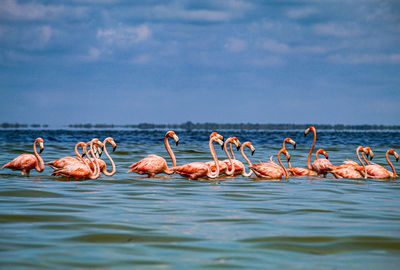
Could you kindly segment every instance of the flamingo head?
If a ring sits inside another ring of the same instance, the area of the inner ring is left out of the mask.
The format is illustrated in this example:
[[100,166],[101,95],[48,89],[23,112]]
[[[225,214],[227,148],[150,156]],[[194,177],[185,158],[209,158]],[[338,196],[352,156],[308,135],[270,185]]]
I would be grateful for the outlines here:
[[241,144],[237,137],[233,137],[233,142],[237,148],[237,150],[239,150],[241,146]]
[[223,136],[219,134],[216,132],[212,132],[210,135],[210,140],[211,138],[216,136],[217,137],[221,140],[224,141],[224,140]]
[[166,137],[168,137],[174,139],[174,140],[176,144],[177,147],[179,143],[179,138],[175,133],[174,131],[168,131],[165,136]]
[[296,149],[296,142],[290,138],[286,138],[284,141],[285,143],[289,143],[293,145],[294,149]]
[[370,159],[371,160],[372,160],[374,156],[374,154],[371,149],[370,147],[366,147],[364,148],[364,152]]
[[395,156],[397,163],[399,160],[399,154],[398,156],[397,151],[396,153],[394,149],[390,149],[389,151],[388,149],[388,153]]
[[44,140],[42,138],[38,138],[37,141],[39,145],[40,149],[39,153],[43,153],[42,152],[44,149]]
[[304,135],[305,137],[310,131],[315,132],[315,127],[313,126],[311,126],[305,130]]
[[220,144],[223,149],[224,145],[224,142],[217,136],[213,136],[215,137],[211,137],[210,139],[212,142],[216,142]]
[[113,152],[115,151],[117,146],[113,138],[111,137],[107,137],[104,141],[103,145],[105,145],[106,140],[107,141],[111,144],[113,148]]

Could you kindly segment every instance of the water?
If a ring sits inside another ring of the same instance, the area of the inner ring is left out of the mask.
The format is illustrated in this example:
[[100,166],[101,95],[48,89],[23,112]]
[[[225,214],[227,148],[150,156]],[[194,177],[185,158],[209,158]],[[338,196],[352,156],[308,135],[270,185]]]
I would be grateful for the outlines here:
[[[7,268],[82,268],[187,269],[236,269],[241,268],[256,269],[275,268],[298,269],[367,269],[398,268],[400,264],[400,181],[358,180],[351,179],[343,180],[312,180],[305,178],[292,178],[287,181],[262,181],[241,177],[212,181],[191,181],[178,176],[150,179],[126,172],[129,165],[151,153],[168,157],[161,141],[165,131],[76,131],[26,130],[22,131],[0,131],[0,163],[4,164],[23,152],[32,152],[32,141],[40,135],[45,141],[45,149],[41,156],[47,161],[73,154],[73,145],[78,141],[112,136],[118,144],[117,151],[112,154],[117,165],[117,172],[114,176],[85,181],[68,181],[50,176],[52,170],[47,167],[43,173],[31,172],[31,177],[20,177],[19,172],[0,170],[0,265]],[[384,153],[390,147],[399,151],[400,132],[318,132],[317,148],[324,147],[334,165],[346,159],[355,160],[355,148],[359,145],[369,145],[373,147],[375,163],[385,164]],[[293,166],[305,167],[307,152],[312,141],[312,134],[304,138],[302,131],[280,132],[260,132],[220,131],[226,137],[235,135],[243,142],[250,139],[257,150],[251,161],[268,160],[270,155],[276,155],[284,138],[289,136],[299,144],[295,151],[288,144]],[[172,145],[179,164],[200,160],[211,160],[207,143],[209,131],[175,131],[181,140],[179,146]],[[219,158],[224,158],[220,149],[216,148]],[[399,164],[394,162],[396,168],[400,169]]]

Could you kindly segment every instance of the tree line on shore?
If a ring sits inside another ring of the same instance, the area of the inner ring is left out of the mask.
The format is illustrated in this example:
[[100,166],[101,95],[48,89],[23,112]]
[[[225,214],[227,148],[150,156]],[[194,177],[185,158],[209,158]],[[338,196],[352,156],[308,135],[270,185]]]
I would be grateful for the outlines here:
[[[305,129],[312,125],[317,126],[319,130],[394,130],[400,130],[400,125],[351,125],[337,124],[333,125],[329,124],[269,124],[247,123],[235,123],[237,124],[229,123],[194,123],[189,121],[181,124],[160,124],[144,123],[128,125],[100,124],[71,124],[66,127],[73,129],[75,128],[84,129],[112,129],[116,128],[133,129],[173,129],[196,130],[275,130],[294,130]],[[1,123],[0,127],[4,129],[33,128],[48,128],[49,125],[34,124],[28,125],[29,124],[7,123]]]

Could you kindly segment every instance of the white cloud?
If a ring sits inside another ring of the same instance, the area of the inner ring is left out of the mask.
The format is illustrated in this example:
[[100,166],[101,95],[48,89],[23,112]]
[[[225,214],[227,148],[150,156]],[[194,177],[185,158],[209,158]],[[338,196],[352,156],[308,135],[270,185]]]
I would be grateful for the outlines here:
[[279,42],[275,40],[266,40],[261,43],[260,47],[265,50],[270,52],[279,53],[288,53],[290,52],[290,48],[287,44]]
[[314,31],[316,34],[341,38],[348,38],[355,37],[359,36],[363,34],[363,32],[360,27],[352,23],[350,24],[343,24],[327,23],[325,24],[316,24],[314,27]]
[[103,42],[108,45],[114,45],[121,48],[128,48],[137,43],[145,41],[150,37],[151,33],[150,28],[146,25],[141,25],[136,27],[124,26],[120,26],[114,29],[99,29],[97,32],[97,38]]
[[160,5],[153,8],[151,12],[156,17],[163,19],[174,19],[194,21],[216,22],[220,22],[229,21],[232,17],[232,13],[225,11],[217,11],[204,9],[192,10],[187,10],[181,7],[175,6],[168,6]]
[[291,9],[286,12],[286,14],[289,18],[294,19],[301,19],[306,18],[318,13],[318,10],[314,8],[308,7],[309,8],[305,8]]
[[101,54],[101,51],[98,49],[94,47],[89,48],[87,55],[79,56],[78,59],[85,62],[92,62],[98,60]]
[[62,5],[46,5],[35,2],[20,3],[16,0],[2,0],[0,7],[0,18],[4,19],[28,21],[37,20],[47,20],[61,17],[75,18],[84,16],[86,13],[86,9],[81,7],[66,7]]
[[400,53],[394,53],[392,54],[370,54],[348,55],[341,55],[339,54],[330,56],[328,59],[332,62],[344,64],[400,64]]
[[246,49],[247,45],[246,41],[240,39],[234,38],[230,38],[227,42],[224,47],[228,50],[232,52],[238,52],[242,51]]

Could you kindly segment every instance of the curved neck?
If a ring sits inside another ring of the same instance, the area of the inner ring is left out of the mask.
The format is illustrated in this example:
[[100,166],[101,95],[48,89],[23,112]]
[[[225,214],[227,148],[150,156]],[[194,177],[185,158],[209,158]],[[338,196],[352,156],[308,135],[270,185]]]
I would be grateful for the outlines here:
[[[90,145],[90,151],[88,152],[88,157],[90,161],[93,166],[93,171],[92,171],[89,166],[90,173],[91,172],[89,176],[90,179],[97,179],[100,175],[100,170],[98,162],[98,160],[95,155],[94,152],[93,146],[93,142],[91,142]],[[92,158],[89,158],[89,152],[91,153],[90,154]]]
[[322,149],[318,149],[318,151],[316,153],[316,160],[320,159],[319,158],[319,154],[322,154],[323,150]]
[[89,159],[93,165],[93,161],[89,158],[89,152],[88,154],[86,143],[82,142],[78,142],[75,146],[75,153],[80,161],[84,164],[91,173],[91,174],[93,173],[88,163],[85,158],[81,157],[83,156],[79,154],[78,149],[78,148],[80,145],[83,150],[83,152],[87,154]]
[[308,157],[307,161],[307,165],[308,169],[312,170],[310,169],[312,169],[310,159],[311,161],[311,157],[316,141],[316,133],[315,129],[312,129],[312,130],[314,134],[313,144],[312,144]]
[[389,149],[386,153],[386,159],[393,172],[393,176],[391,177],[395,178],[397,176],[393,165],[390,161],[389,158],[389,151],[390,151]]
[[176,165],[176,159],[174,154],[171,148],[168,140],[168,136],[166,135],[164,139],[164,144],[166,149],[172,160],[173,165],[171,166],[175,167]]
[[230,145],[232,151],[232,138],[229,138],[225,141],[224,146],[224,150],[228,158],[229,162],[231,166],[231,169],[226,170],[226,173],[228,176],[233,175],[235,170],[232,159],[231,158],[227,149],[227,144],[231,144]]
[[106,143],[110,141],[107,139],[105,139],[103,143],[104,147],[104,150],[105,154],[110,161],[112,166],[112,171],[110,172],[108,172],[106,166],[104,167],[103,171],[104,175],[109,176],[110,176],[114,175],[116,171],[116,167],[113,160],[109,154],[106,147]]
[[229,146],[230,148],[230,152],[232,156],[232,159],[236,159],[232,148],[232,142]]
[[[360,146],[356,149],[356,154],[358,159],[362,165],[364,169],[364,178],[367,178],[367,171],[364,163],[361,159],[359,154],[360,153],[358,152],[363,150],[363,148],[364,147]],[[364,154],[364,152],[362,152],[362,157],[363,155],[364,160],[366,160]]]
[[[251,161],[248,159],[244,152],[244,148],[245,146],[249,147],[245,142],[241,147],[241,153],[243,157],[246,161],[248,164],[250,168],[252,165]],[[251,170],[249,170],[249,173],[246,173],[245,168],[245,166],[243,169],[242,176],[247,177],[251,176],[253,173],[253,171]]]
[[362,154],[362,157],[366,164],[366,165],[370,165],[367,159],[364,154],[364,152],[360,153]]
[[284,149],[281,149],[278,154],[278,161],[280,165],[283,169],[284,170],[285,178],[288,179],[288,174],[286,169],[282,163],[280,159],[280,154],[283,153]]
[[207,166],[208,168],[207,177],[211,178],[215,178],[219,176],[220,170],[218,161],[213,145],[213,139],[215,138],[210,138],[209,143],[209,148],[214,161],[216,165],[216,171],[214,172],[210,171],[212,170]]
[[35,169],[39,172],[45,171],[44,170],[44,162],[43,160],[37,152],[36,145],[38,142],[38,140],[36,139],[33,146],[34,153],[38,161],[38,162],[35,167]]

